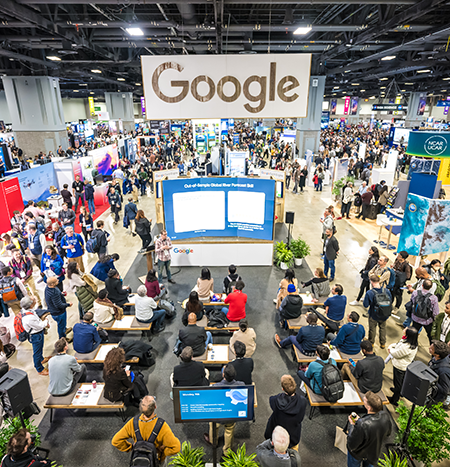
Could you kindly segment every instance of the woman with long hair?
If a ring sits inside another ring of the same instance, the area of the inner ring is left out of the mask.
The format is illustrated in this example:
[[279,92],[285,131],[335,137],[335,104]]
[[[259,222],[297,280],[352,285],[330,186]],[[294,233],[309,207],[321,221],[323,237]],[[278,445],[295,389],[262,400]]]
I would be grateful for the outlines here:
[[80,208],[79,221],[85,241],[86,242],[90,237],[92,233],[94,226],[94,222],[93,218],[91,214],[85,207],[86,206],[81,206]]
[[188,317],[190,313],[195,313],[197,317],[197,321],[201,320],[204,314],[203,305],[199,298],[198,293],[192,290],[186,303],[185,311],[182,317],[182,322],[184,326],[188,326]]
[[164,285],[159,283],[158,277],[155,269],[151,269],[147,274],[146,278],[145,285],[147,289],[147,296],[152,298],[156,301],[164,297],[168,293]]
[[96,292],[96,287],[86,274],[82,273],[79,268],[78,263],[72,262],[68,264],[67,274],[69,281],[69,290],[75,293],[78,300],[78,306],[80,319],[83,319],[84,314],[92,309],[95,300],[98,296]]
[[211,297],[213,293],[214,284],[214,280],[211,276],[210,270],[207,268],[203,268],[201,272],[201,276],[197,279],[197,283],[195,289],[198,294],[199,300],[203,302],[209,302]]
[[130,394],[133,390],[133,384],[131,380],[131,374],[130,370],[125,370],[123,366],[125,362],[125,352],[122,348],[116,347],[108,352],[104,360],[103,373],[103,378],[105,383],[104,392],[105,398],[112,402],[123,401],[130,402]]
[[325,274],[322,268],[316,268],[314,272],[314,277],[309,281],[300,285],[304,288],[311,286],[312,293],[314,297],[313,301],[316,301],[320,299],[320,297],[328,297],[330,293],[330,285],[329,280]]
[[138,210],[135,220],[135,228],[136,232],[140,237],[142,241],[142,247],[140,251],[141,253],[146,251],[152,240],[151,231],[151,219],[149,220],[146,218],[143,210]]
[[253,328],[249,328],[247,318],[242,318],[239,323],[239,330],[234,332],[230,340],[230,344],[229,345],[230,349],[234,354],[234,345],[237,340],[245,344],[246,350],[245,357],[251,357],[256,349],[256,334]]
[[101,257],[91,270],[90,274],[97,278],[99,280],[104,282],[107,279],[109,270],[113,269],[117,269],[114,263],[120,259],[120,257],[116,252],[111,255],[105,255]]
[[366,262],[365,266],[360,272],[362,280],[359,292],[356,300],[350,303],[350,305],[355,306],[359,305],[364,293],[368,291],[370,288],[369,271],[376,265],[378,261],[380,256],[378,248],[373,245],[369,250],[369,256]]
[[393,392],[392,396],[388,397],[389,402],[393,405],[397,407],[400,396],[400,394],[408,365],[413,362],[418,350],[418,330],[413,327],[406,327],[404,331],[403,335],[400,341],[392,344],[387,348],[390,355],[393,366],[393,377],[394,387],[392,388]]
[[58,278],[58,287],[62,293],[63,289],[63,282],[65,278],[64,263],[63,259],[61,257],[57,252],[56,248],[52,245],[47,245],[44,250],[41,260],[41,275],[45,283],[49,277],[54,277],[54,276]]
[[290,268],[285,271],[285,275],[283,279],[279,282],[279,287],[276,300],[275,298],[273,303],[276,303],[276,308],[279,309],[281,303],[288,293],[287,288],[289,284],[294,284],[297,289],[298,285],[298,281],[295,276],[295,271]]

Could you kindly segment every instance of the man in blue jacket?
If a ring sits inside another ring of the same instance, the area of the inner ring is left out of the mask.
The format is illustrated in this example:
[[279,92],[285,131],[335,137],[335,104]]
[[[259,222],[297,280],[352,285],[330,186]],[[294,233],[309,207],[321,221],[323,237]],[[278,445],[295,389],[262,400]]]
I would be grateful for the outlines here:
[[59,339],[66,336],[66,333],[70,332],[72,328],[66,328],[67,322],[67,314],[66,309],[72,305],[72,303],[67,303],[65,298],[57,286],[59,282],[58,277],[51,277],[47,279],[47,285],[45,289],[45,300],[47,304],[47,308],[53,318],[57,324],[58,334]]
[[88,208],[91,215],[95,215],[94,191],[94,188],[92,184],[89,180],[85,180],[85,197],[86,201],[88,204]]
[[341,327],[337,335],[330,333],[327,337],[330,344],[336,347],[344,353],[351,355],[357,355],[360,351],[360,344],[365,335],[365,331],[364,326],[358,324],[360,316],[357,312],[354,311],[348,314],[348,323]]
[[318,345],[322,344],[325,334],[325,330],[323,326],[317,325],[318,317],[313,313],[311,313],[305,318],[309,325],[301,327],[296,337],[292,335],[283,340],[281,340],[277,333],[275,336],[275,343],[281,348],[287,348],[293,345],[299,349],[302,354],[309,356],[314,356]]
[[73,346],[74,350],[78,353],[89,353],[95,350],[100,344],[102,340],[98,332],[97,327],[92,324],[93,318],[93,313],[89,312],[86,312],[83,317],[83,321],[74,325],[73,330]]
[[135,220],[137,213],[138,210],[136,205],[133,201],[133,197],[129,197],[131,198],[128,198],[128,202],[125,206],[124,211],[124,215],[128,218],[130,230],[133,236],[136,236],[135,229]]

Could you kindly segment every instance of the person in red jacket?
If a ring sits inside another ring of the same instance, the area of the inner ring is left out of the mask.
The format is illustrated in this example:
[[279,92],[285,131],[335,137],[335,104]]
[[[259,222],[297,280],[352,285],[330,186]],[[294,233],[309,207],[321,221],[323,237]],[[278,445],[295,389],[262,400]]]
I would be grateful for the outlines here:
[[224,307],[222,310],[227,316],[230,321],[235,322],[239,321],[246,317],[245,307],[247,300],[247,295],[241,291],[246,286],[242,280],[238,280],[234,291],[225,298],[225,304],[229,304],[229,308]]

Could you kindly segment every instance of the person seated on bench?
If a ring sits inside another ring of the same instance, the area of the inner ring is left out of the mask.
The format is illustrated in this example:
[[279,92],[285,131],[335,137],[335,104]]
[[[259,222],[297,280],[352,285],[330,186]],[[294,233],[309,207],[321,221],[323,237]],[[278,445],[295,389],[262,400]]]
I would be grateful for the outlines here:
[[314,356],[318,345],[322,344],[325,336],[325,330],[323,326],[317,324],[318,319],[316,314],[312,313],[309,313],[306,318],[308,325],[301,327],[296,336],[291,335],[283,340],[275,333],[275,343],[281,348],[287,348],[293,345],[303,354],[307,356]]
[[77,384],[85,381],[86,375],[86,368],[85,364],[79,365],[75,357],[67,354],[68,346],[66,338],[62,337],[54,345],[57,354],[50,359],[48,364],[49,376],[49,384],[48,391],[53,396],[64,396],[72,392]]
[[123,309],[118,306],[114,304],[109,300],[108,295],[106,287],[98,292],[98,298],[94,302],[93,306],[94,314],[93,318],[95,323],[102,324],[110,322],[115,319],[121,319],[123,316]]
[[349,363],[345,363],[342,368],[341,372],[343,379],[349,378],[356,389],[357,387],[360,392],[364,393],[371,391],[377,393],[381,390],[383,379],[383,372],[385,365],[384,359],[373,352],[373,346],[371,342],[367,340],[363,340],[360,344],[361,350],[365,358],[357,361],[355,366]]
[[317,360],[309,364],[306,373],[302,370],[299,370],[297,374],[302,381],[316,394],[322,394],[321,390],[322,388],[322,375],[323,365],[319,361],[325,364],[330,363],[336,366],[336,361],[332,358],[330,358],[330,350],[327,345],[320,344],[322,345],[317,346],[316,352],[318,356]]
[[108,277],[105,281],[105,286],[108,292],[109,299],[115,304],[123,308],[125,304],[129,302],[128,296],[131,292],[130,287],[124,287],[123,282],[117,270],[111,269],[108,273]]
[[208,345],[213,343],[212,338],[212,334],[196,324],[197,321],[195,313],[190,313],[188,317],[188,325],[179,331],[178,342],[181,350],[188,346],[192,347],[193,351],[193,356],[196,357],[200,356],[205,353],[208,348]]
[[246,313],[245,308],[247,301],[247,294],[243,293],[242,291],[245,286],[244,282],[242,280],[238,280],[234,291],[226,297],[224,303],[229,305],[229,307],[223,307],[222,312],[226,314],[228,319],[232,322],[236,322],[246,317]]
[[236,359],[230,362],[234,367],[236,371],[236,379],[244,382],[245,384],[250,385],[252,384],[252,374],[254,367],[254,363],[252,358],[245,358],[246,348],[245,344],[237,340],[234,345],[234,351]]
[[358,324],[360,316],[357,312],[353,311],[348,316],[348,323],[341,327],[337,335],[330,333],[327,336],[327,340],[330,341],[329,344],[334,346],[344,353],[350,355],[357,355],[360,351],[360,344],[365,336],[365,329],[363,325]]
[[286,296],[288,292],[287,293],[287,288],[289,284],[293,284],[298,289],[298,282],[295,276],[295,271],[289,268],[285,272],[285,277],[280,281],[277,296],[277,298],[273,300],[276,304],[276,308],[279,309],[281,304],[283,300]]
[[291,459],[294,458],[297,466],[301,466],[301,461],[300,454],[295,449],[289,449],[290,439],[289,434],[286,429],[277,425],[273,431],[271,439],[265,441],[256,447],[256,459],[259,463],[260,467],[292,467],[292,463]]
[[203,362],[193,361],[193,351],[192,347],[188,346],[182,350],[180,357],[181,363],[175,367],[171,378],[173,387],[178,386],[182,387],[201,386],[209,386],[209,373],[205,368]]
[[302,423],[306,410],[307,402],[304,396],[299,392],[297,392],[297,384],[292,376],[286,374],[281,377],[281,384],[282,392],[269,398],[270,407],[273,411],[266,425],[264,436],[267,440],[270,438],[276,426],[280,426],[288,431],[290,438],[289,447],[297,450],[301,435]]
[[280,321],[280,325],[283,327],[286,319],[294,319],[300,316],[302,311],[303,301],[298,292],[294,284],[289,284],[287,288],[288,294],[283,300],[281,304],[279,309]]
[[305,283],[301,283],[302,287],[305,288],[311,285],[311,290],[315,300],[319,300],[322,297],[328,297],[330,293],[330,284],[329,280],[324,273],[323,268],[316,268],[314,272],[314,277],[309,281]]
[[242,279],[236,272],[237,269],[235,265],[230,265],[228,269],[228,273],[227,277],[224,278],[223,283],[223,293],[227,294],[227,295],[233,292],[237,281]]
[[148,273],[146,277],[145,284],[147,291],[147,296],[152,298],[156,301],[163,298],[167,295],[167,290],[164,285],[159,283],[159,281],[157,277],[156,270],[152,269]]
[[214,284],[214,280],[211,276],[210,270],[207,268],[203,268],[201,272],[201,277],[197,279],[197,284],[194,290],[198,292],[199,299],[203,302],[209,302],[212,294],[213,294]]
[[158,306],[154,299],[147,296],[147,290],[144,284],[137,288],[137,295],[135,298],[135,318],[141,323],[150,323],[154,322],[153,332],[156,333],[162,332],[165,328],[164,322],[165,316],[165,311],[157,308]]
[[101,342],[107,340],[107,335],[104,330],[103,333],[104,339],[102,339],[96,326],[92,324],[93,320],[93,312],[86,312],[83,317],[83,321],[75,324],[73,328],[73,347],[76,352],[82,354],[90,353],[97,349]]
[[103,379],[105,383],[104,390],[104,397],[111,402],[126,401],[126,405],[130,405],[131,400],[130,395],[133,389],[133,383],[131,380],[131,371],[124,368],[125,360],[125,351],[121,348],[117,347],[110,350],[105,357],[103,368]]
[[325,311],[325,316],[316,310],[315,312],[319,319],[326,324],[327,328],[331,330],[331,332],[337,332],[340,327],[344,324],[345,310],[347,302],[347,297],[343,295],[343,287],[339,284],[335,284],[331,291],[332,296],[328,298],[324,303]]
[[230,350],[235,354],[234,347],[234,342],[239,341],[246,345],[246,350],[245,357],[251,357],[256,349],[256,334],[253,328],[249,328],[247,319],[244,318],[239,321],[239,330],[234,332],[230,340]]
[[188,317],[190,313],[194,313],[196,315],[197,321],[200,321],[203,317],[204,314],[203,303],[200,302],[198,294],[196,291],[191,291],[189,297],[188,301],[186,303],[185,311],[182,317],[182,322],[184,326],[188,326]]
[[22,428],[12,435],[8,442],[7,448],[7,452],[2,461],[1,465],[4,467],[21,466],[46,467],[50,466],[50,462],[35,454],[32,449],[33,443],[30,432],[26,428]]

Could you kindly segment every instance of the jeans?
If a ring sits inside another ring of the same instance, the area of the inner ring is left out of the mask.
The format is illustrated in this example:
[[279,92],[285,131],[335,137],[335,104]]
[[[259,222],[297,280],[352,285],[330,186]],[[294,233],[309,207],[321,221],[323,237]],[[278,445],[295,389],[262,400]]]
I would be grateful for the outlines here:
[[57,323],[58,337],[59,338],[66,337],[67,316],[66,310],[65,312],[61,314],[56,316],[52,315],[52,317],[55,321]]
[[356,459],[348,452],[347,457],[347,467],[373,467],[373,465],[369,463],[370,462],[366,460],[362,460],[360,461]]
[[228,314],[229,310],[229,308],[227,307],[223,307],[221,311],[226,315]]
[[286,183],[286,188],[289,189],[290,182],[291,178],[291,176],[286,176],[285,185]]
[[150,323],[154,322],[156,330],[158,330],[163,324],[165,317],[165,311],[163,310],[155,310],[154,309],[152,318],[148,320],[141,320],[137,319],[139,322],[144,323]]
[[342,217],[349,217],[350,213],[350,209],[351,209],[352,202],[351,201],[347,203],[342,203],[341,214]]
[[325,276],[328,276],[328,270],[330,270],[330,279],[334,279],[335,275],[335,260],[328,260],[325,254],[324,257],[324,272]]
[[207,339],[205,343],[205,352],[207,349],[208,345],[213,343],[212,335],[210,331],[206,331]]
[[145,195],[146,193],[146,180],[141,179],[140,182],[140,190],[141,196]]
[[287,348],[291,346],[292,345],[296,347],[301,353],[303,353],[303,349],[300,343],[297,341],[296,336],[292,335],[284,339],[280,342],[280,346],[283,348]]
[[303,381],[306,385],[307,386],[311,389],[312,389],[311,384],[309,378],[307,378],[305,373],[303,370],[299,370],[297,374],[301,381]]
[[81,200],[81,204],[84,208],[84,195],[81,193],[76,193],[75,196],[75,213],[77,210],[79,201]]
[[92,199],[87,200],[88,205],[88,209],[91,214],[95,214],[95,205],[93,197]]
[[151,242],[151,235],[147,234],[148,235],[143,235],[139,234],[140,237],[142,241],[142,249],[147,249]]
[[323,187],[323,180],[319,178],[318,180],[317,191],[322,191]]
[[41,372],[44,370],[44,366],[42,364],[43,356],[44,336],[44,332],[43,331],[33,334],[31,334],[29,339],[33,349],[33,361],[35,369],[39,372]]
[[165,269],[167,274],[167,278],[170,282],[171,278],[171,274],[170,267],[171,260],[165,261],[159,260],[158,258],[158,276],[159,280],[162,280],[162,272],[165,267]]

